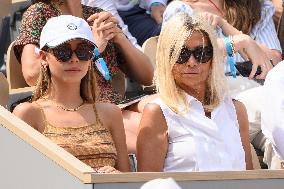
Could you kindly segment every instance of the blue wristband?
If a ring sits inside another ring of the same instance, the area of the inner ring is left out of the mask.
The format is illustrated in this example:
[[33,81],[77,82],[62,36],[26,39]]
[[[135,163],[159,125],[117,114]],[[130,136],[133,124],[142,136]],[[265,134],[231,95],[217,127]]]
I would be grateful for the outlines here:
[[233,54],[231,46],[231,42],[229,38],[230,37],[225,37],[225,43],[228,56],[228,60],[230,67],[231,72],[233,76],[233,78],[236,78],[236,67],[235,69]]
[[99,71],[103,76],[105,80],[110,80],[111,78],[109,71],[106,64],[104,60],[101,56],[98,50],[98,48],[94,48],[93,56],[94,54],[93,61],[94,61],[96,66]]

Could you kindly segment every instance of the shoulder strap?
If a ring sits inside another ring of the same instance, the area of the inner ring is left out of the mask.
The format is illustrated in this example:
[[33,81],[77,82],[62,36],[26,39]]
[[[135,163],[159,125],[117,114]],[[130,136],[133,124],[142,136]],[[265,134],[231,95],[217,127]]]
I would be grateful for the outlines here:
[[93,103],[93,108],[96,118],[96,123],[102,126],[103,126],[103,124],[99,117],[96,106],[96,103]]

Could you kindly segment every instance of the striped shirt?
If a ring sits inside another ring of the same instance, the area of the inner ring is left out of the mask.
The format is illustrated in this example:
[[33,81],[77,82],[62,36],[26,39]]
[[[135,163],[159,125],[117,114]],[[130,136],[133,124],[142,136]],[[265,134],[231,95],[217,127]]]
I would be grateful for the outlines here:
[[[277,50],[282,53],[282,51],[278,37],[275,28],[274,22],[272,17],[275,11],[275,8],[272,3],[268,0],[265,0],[261,2],[262,8],[261,14],[261,18],[258,23],[254,26],[250,34],[249,34],[251,38],[260,43],[271,49]],[[180,12],[185,12],[191,15],[193,13],[193,9],[187,4],[181,1],[174,1],[168,5],[164,13],[164,23],[168,21],[171,17]],[[219,37],[226,37],[223,33],[221,28],[217,26],[216,30],[218,38]],[[244,62],[244,60],[241,56],[241,55],[237,53],[235,57],[234,55],[235,62]],[[230,68],[226,60],[225,68],[226,72],[229,72]]]

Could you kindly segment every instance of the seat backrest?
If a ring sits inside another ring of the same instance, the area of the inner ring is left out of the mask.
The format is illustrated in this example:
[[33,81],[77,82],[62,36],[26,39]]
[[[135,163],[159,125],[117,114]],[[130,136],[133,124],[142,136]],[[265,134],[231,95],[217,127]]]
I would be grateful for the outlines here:
[[4,107],[7,107],[8,100],[9,94],[9,87],[8,82],[6,78],[3,73],[0,72],[0,90],[1,88],[0,93],[0,105]]
[[23,76],[21,65],[18,61],[14,53],[13,46],[14,48],[14,42],[12,42],[9,47],[7,53],[7,78],[9,85],[9,90],[14,89],[28,87],[28,86]]
[[148,39],[144,42],[142,46],[142,50],[146,56],[148,56],[154,68],[155,68],[156,62],[156,55],[158,39],[158,36],[154,36],[156,37],[152,37]]

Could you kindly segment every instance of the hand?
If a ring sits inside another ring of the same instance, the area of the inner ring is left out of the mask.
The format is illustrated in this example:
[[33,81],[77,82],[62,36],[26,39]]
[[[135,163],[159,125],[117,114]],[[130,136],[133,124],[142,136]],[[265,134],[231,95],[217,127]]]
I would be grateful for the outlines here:
[[221,28],[223,27],[225,20],[221,17],[217,15],[207,12],[203,12],[199,14],[206,19],[210,24],[211,25],[212,25],[215,29],[217,25]]
[[262,71],[260,75],[256,76],[256,79],[265,79],[266,76],[269,70],[273,69],[272,63],[271,65],[270,60],[266,54],[260,47],[250,36],[243,34],[233,35],[234,44],[235,42],[236,51],[238,51],[245,60],[251,60],[252,64],[252,70],[249,77],[251,79],[253,78],[257,70],[257,67],[260,66]]
[[106,12],[102,12],[91,15],[88,19],[88,22],[93,21],[92,30],[94,37],[100,53],[104,51],[107,45],[109,40],[113,39],[118,33],[121,33],[121,31],[119,27],[117,26],[118,22],[116,18],[110,13]]
[[121,172],[117,170],[113,167],[109,166],[105,166],[103,167],[102,167],[96,170],[97,173],[121,173]]
[[161,4],[162,5],[152,6],[151,9],[151,17],[155,20],[157,24],[161,24],[163,20],[163,14],[165,10],[165,6]]

